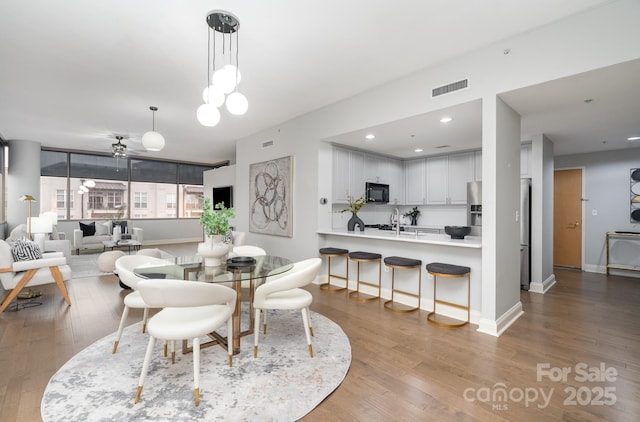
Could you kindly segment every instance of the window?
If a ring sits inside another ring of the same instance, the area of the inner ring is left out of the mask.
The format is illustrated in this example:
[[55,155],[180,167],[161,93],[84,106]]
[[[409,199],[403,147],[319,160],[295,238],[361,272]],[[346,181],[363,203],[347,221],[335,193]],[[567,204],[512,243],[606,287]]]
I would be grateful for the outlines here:
[[146,209],[147,207],[147,193],[145,192],[135,192],[134,195],[134,208],[139,209]]
[[57,189],[56,192],[56,208],[59,209],[65,209],[66,207],[66,190],[62,189]]
[[174,193],[168,193],[166,196],[166,208],[169,209],[176,209],[176,194]]
[[40,212],[56,210],[60,219],[90,219],[147,218],[198,218],[201,212],[203,193],[203,172],[221,165],[203,165],[135,158],[116,159],[108,155],[42,149],[41,154],[41,189]]

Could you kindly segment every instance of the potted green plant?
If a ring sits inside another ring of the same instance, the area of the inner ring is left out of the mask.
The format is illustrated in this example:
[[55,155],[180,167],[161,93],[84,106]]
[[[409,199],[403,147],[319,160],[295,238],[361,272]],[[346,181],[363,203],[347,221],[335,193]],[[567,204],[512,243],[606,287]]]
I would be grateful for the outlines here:
[[348,207],[339,211],[341,213],[347,212],[351,212],[352,216],[347,225],[349,231],[354,231],[357,224],[362,232],[364,230],[365,226],[363,221],[357,216],[358,211],[366,204],[366,199],[364,194],[360,197],[354,199],[347,191]]
[[405,217],[410,217],[411,219],[411,225],[417,225],[417,220],[421,212],[420,211],[417,206],[415,206],[409,211],[405,213],[404,214]]
[[235,213],[233,208],[226,208],[223,202],[216,204],[214,209],[211,208],[211,199],[205,198],[203,202],[203,208],[199,223],[203,226],[205,235],[209,237],[210,242],[203,242],[198,245],[198,254],[204,257],[205,262],[205,266],[220,266],[223,257],[229,252],[229,246],[222,241],[223,236],[227,234],[230,228],[229,218],[235,218]]

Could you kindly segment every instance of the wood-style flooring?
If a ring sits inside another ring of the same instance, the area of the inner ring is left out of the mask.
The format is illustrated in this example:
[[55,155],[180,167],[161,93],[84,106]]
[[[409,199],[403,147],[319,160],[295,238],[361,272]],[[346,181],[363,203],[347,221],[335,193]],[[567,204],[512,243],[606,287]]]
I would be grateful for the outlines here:
[[[466,420],[493,421],[640,421],[640,279],[587,273],[557,268],[557,284],[545,295],[520,292],[525,314],[499,338],[479,333],[475,325],[454,329],[442,328],[426,322],[426,312],[403,314],[386,311],[381,302],[362,303],[349,300],[345,292],[336,294],[321,292],[316,285],[308,287],[314,296],[313,310],[330,318],[341,326],[351,340],[352,364],[343,384],[302,420],[307,421],[453,421]],[[122,297],[129,292],[120,289],[115,275],[76,279],[67,283],[73,306],[66,306],[55,285],[41,286],[43,305],[0,315],[0,421],[39,421],[41,397],[51,376],[71,357],[98,339],[116,330],[122,311]],[[562,372],[562,368],[570,368],[565,381],[549,378]],[[128,323],[141,320],[141,311],[131,310]],[[549,370],[537,371],[538,365],[546,365]],[[593,378],[583,381],[584,371]]]

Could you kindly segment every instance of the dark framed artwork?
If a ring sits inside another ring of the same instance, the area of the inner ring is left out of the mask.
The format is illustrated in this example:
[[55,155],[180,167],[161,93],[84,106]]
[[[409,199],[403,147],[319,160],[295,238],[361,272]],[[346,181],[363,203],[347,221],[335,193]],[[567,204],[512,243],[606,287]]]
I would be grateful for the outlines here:
[[293,157],[288,156],[272,160],[256,163],[250,165],[250,213],[249,228],[250,232],[281,236],[292,237],[293,233],[292,219]]

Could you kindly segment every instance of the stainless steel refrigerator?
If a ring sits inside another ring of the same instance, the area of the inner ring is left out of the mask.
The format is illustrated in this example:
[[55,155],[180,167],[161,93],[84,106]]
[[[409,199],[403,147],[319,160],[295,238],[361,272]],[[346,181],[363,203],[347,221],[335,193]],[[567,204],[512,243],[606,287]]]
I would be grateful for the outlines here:
[[531,279],[531,198],[531,179],[527,178],[522,178],[520,185],[520,279],[521,289],[528,291]]

